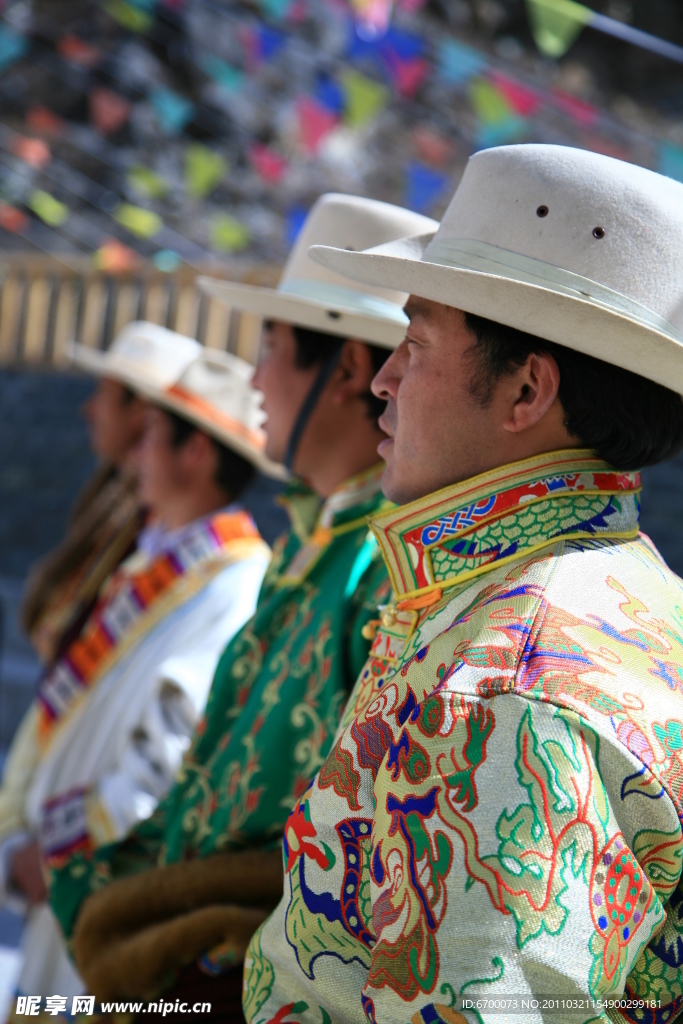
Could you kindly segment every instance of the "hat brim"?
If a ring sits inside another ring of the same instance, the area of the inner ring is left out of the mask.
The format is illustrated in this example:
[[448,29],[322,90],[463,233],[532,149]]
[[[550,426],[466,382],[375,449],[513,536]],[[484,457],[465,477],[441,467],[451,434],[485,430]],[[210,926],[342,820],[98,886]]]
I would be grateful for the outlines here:
[[196,283],[203,292],[242,312],[254,313],[268,319],[277,320],[346,338],[354,338],[389,349],[395,349],[405,337],[406,322],[393,322],[380,316],[364,315],[342,305],[330,305],[300,296],[289,295],[274,289],[199,276]]
[[620,309],[613,309],[582,294],[572,295],[525,281],[472,269],[448,266],[425,260],[425,251],[433,235],[398,240],[368,251],[355,252],[324,246],[314,246],[308,251],[311,258],[328,268],[353,280],[400,291],[458,308],[556,343],[621,367],[683,395],[683,343],[671,333],[633,318]]
[[215,411],[214,417],[204,412],[199,404],[183,398],[181,394],[161,390],[148,385],[138,384],[136,391],[144,398],[153,404],[176,414],[190,422],[251,463],[262,473],[274,479],[285,480],[289,477],[285,467],[270,460],[258,446],[240,433],[241,425],[236,422],[233,426],[227,422],[228,418]]
[[78,342],[72,341],[66,346],[66,356],[72,364],[90,375],[98,377],[105,377],[116,381],[137,392],[141,386],[136,366],[131,363],[130,368],[126,366],[124,361],[120,359],[114,361],[107,352],[89,347]]

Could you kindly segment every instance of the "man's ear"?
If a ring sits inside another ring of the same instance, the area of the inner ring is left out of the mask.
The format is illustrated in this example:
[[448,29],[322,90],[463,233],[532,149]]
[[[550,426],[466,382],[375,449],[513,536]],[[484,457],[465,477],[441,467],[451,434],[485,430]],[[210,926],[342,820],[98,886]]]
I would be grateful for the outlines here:
[[505,380],[510,389],[507,396],[508,412],[502,427],[508,432],[519,433],[536,425],[549,411],[558,400],[560,373],[556,361],[548,352],[531,353],[517,372]]
[[342,348],[336,373],[333,378],[334,398],[338,404],[355,399],[368,393],[374,374],[374,369],[368,344],[356,339],[347,339]]

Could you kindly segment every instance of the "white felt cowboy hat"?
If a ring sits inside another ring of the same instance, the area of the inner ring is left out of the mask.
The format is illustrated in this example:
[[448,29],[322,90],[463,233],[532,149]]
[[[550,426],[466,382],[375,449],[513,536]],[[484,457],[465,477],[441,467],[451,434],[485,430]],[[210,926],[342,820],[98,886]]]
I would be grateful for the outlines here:
[[310,256],[337,273],[380,287],[393,287],[476,314],[615,364],[683,394],[683,185],[646,169],[584,150],[548,145],[518,145],[485,150],[473,156],[437,231],[422,233],[358,252],[315,245]]
[[173,383],[189,364],[202,350],[202,346],[196,341],[153,323],[141,321],[135,321],[126,325],[119,333],[105,352],[73,341],[67,349],[67,355],[74,364],[85,371],[99,377],[108,377],[135,390],[141,385],[163,388]]
[[433,232],[438,224],[429,218],[383,202],[352,196],[331,193],[321,197],[310,211],[284,269],[278,287],[274,289],[201,277],[197,283],[203,291],[237,309],[346,338],[352,337],[388,348],[396,347],[404,337],[407,320],[402,311],[407,295],[392,286],[381,288],[366,284],[352,285],[338,274],[311,261],[306,251],[313,244],[331,244],[347,249],[360,250],[410,234]]
[[253,366],[232,354],[202,349],[200,345],[200,352],[173,381],[161,387],[139,382],[134,389],[151,402],[180,416],[254,464],[259,470],[270,476],[282,478],[284,474],[282,467],[270,461],[265,455],[266,436],[261,426],[265,416],[260,407],[262,395],[251,386]]

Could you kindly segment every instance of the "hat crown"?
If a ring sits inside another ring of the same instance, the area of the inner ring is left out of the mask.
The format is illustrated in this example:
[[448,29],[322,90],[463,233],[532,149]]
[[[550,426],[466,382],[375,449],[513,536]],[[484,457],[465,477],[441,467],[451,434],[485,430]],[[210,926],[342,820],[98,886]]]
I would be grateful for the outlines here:
[[545,145],[504,146],[479,152],[470,159],[459,186],[430,245],[425,250],[423,259],[438,263],[453,242],[465,240],[502,249],[593,281],[650,309],[679,329],[683,328],[683,274],[679,271],[683,252],[683,185],[639,166],[583,150]]
[[171,385],[185,369],[202,351],[202,347],[197,341],[167,329],[159,325],[143,321],[134,321],[125,326],[113,341],[106,355],[113,369],[126,366],[130,375],[141,383],[163,388]]
[[299,281],[311,282],[377,297],[401,307],[405,304],[407,293],[355,282],[313,261],[307,253],[311,245],[333,245],[339,248],[358,251],[392,241],[402,236],[433,232],[438,222],[419,214],[384,202],[345,194],[329,193],[320,197],[310,211],[284,268],[277,290],[285,292],[295,290]]
[[258,431],[265,418],[265,414],[260,407],[262,393],[254,389],[250,383],[253,369],[249,363],[231,354],[203,350],[173,383],[174,390],[180,390],[190,397],[210,406],[222,416],[232,418],[250,431]]

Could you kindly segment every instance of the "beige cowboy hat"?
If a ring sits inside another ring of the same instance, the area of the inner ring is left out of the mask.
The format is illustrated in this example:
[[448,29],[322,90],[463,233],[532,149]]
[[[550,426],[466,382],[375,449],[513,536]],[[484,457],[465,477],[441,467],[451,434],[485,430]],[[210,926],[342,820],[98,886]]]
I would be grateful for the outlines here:
[[85,371],[99,377],[108,377],[136,391],[140,385],[147,384],[152,387],[164,388],[174,382],[193,359],[201,353],[202,347],[197,341],[150,322],[135,321],[126,325],[119,333],[105,352],[73,341],[67,348],[67,355],[74,364]]
[[553,145],[518,145],[485,150],[471,157],[459,186],[437,230],[420,233],[358,252],[316,244],[310,257],[338,274],[378,287],[393,287],[476,314],[607,361],[683,394],[683,185],[646,169],[591,152]]
[[252,463],[262,472],[272,477],[283,478],[285,474],[283,468],[269,460],[265,454],[266,437],[261,425],[265,417],[260,407],[262,394],[251,386],[253,367],[247,362],[231,354],[203,349],[199,346],[200,352],[172,382],[165,382],[165,386],[155,386],[141,379],[132,384],[136,392],[154,404],[178,415]]
[[330,193],[322,196],[311,209],[286,264],[276,289],[200,277],[197,282],[201,290],[237,309],[346,338],[352,337],[387,348],[395,348],[404,337],[407,320],[402,311],[407,295],[392,288],[379,288],[365,284],[350,286],[348,280],[310,260],[307,249],[314,244],[327,244],[357,250],[381,244],[406,234],[433,232],[438,226],[437,222],[418,214],[386,203],[354,196]]

